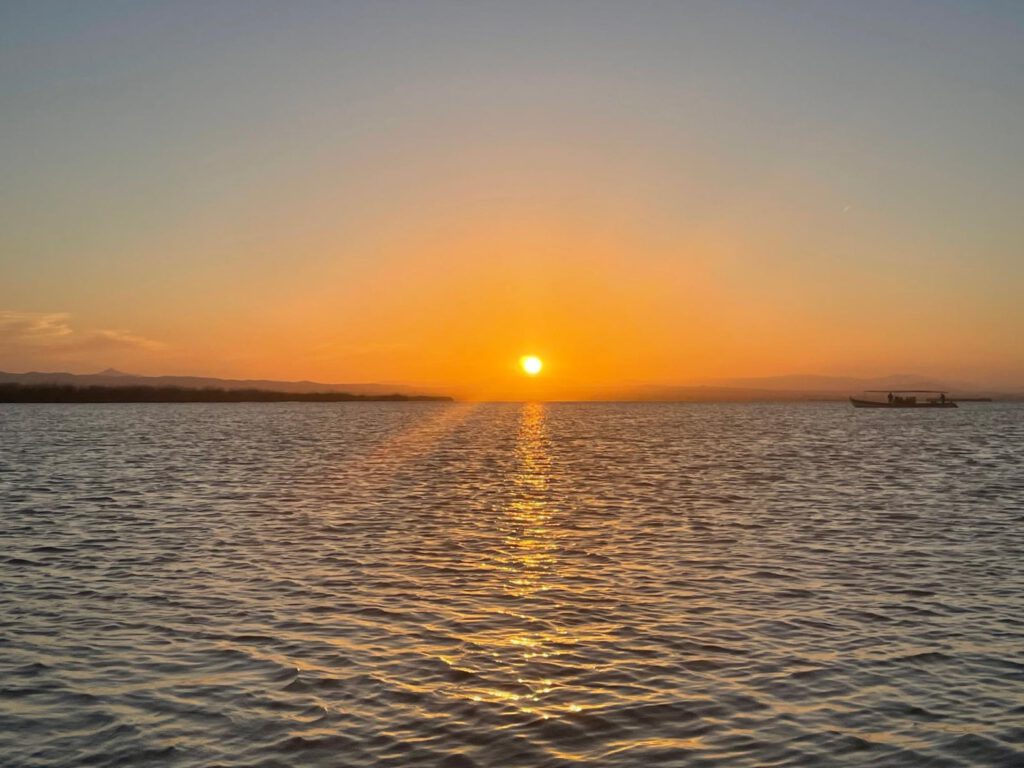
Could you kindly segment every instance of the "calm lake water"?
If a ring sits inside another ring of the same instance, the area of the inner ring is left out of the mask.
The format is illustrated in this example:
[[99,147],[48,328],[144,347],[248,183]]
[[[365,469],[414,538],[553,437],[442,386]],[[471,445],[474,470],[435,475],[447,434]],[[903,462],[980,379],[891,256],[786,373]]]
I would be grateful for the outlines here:
[[0,763],[6,766],[138,765],[297,766],[557,766],[1024,765],[1024,406],[968,404],[955,411],[857,411],[846,405],[354,404],[0,405]]

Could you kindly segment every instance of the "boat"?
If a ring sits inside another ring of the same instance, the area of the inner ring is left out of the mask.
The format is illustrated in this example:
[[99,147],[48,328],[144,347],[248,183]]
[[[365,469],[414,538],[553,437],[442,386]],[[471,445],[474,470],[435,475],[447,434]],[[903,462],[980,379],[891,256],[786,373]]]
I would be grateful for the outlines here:
[[957,403],[948,397],[946,391],[926,390],[866,390],[864,394],[886,394],[887,396],[885,400],[873,399],[849,398],[852,405],[856,408],[958,408]]

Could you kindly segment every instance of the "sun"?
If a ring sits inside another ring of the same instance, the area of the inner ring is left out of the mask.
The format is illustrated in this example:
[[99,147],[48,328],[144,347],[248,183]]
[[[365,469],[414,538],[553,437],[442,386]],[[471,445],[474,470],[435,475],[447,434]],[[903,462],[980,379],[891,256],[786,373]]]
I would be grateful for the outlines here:
[[539,374],[543,367],[543,363],[541,359],[534,355],[527,355],[520,358],[520,365],[525,373],[530,376],[535,376]]

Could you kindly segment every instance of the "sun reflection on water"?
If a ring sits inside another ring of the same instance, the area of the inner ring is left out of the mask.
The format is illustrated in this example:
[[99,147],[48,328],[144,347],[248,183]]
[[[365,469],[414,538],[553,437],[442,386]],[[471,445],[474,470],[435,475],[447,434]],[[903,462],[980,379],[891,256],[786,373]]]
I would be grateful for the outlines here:
[[493,584],[495,601],[505,618],[497,627],[474,635],[475,652],[486,654],[490,662],[478,669],[481,684],[464,691],[471,700],[513,707],[516,711],[546,718],[583,709],[578,704],[567,701],[552,673],[558,670],[561,657],[572,651],[577,641],[567,626],[549,620],[552,605],[562,605],[564,597],[553,598],[548,591],[566,592],[570,585],[559,559],[559,541],[564,531],[558,524],[558,510],[550,488],[551,459],[548,444],[545,404],[528,402],[521,408],[515,450],[515,468],[508,475],[508,500],[495,523],[501,538],[486,567],[499,577]]
[[521,415],[516,448],[517,467],[512,477],[513,496],[504,519],[499,522],[505,533],[505,555],[501,564],[507,575],[506,591],[516,597],[528,597],[534,593],[549,588],[543,577],[556,565],[556,544],[551,528],[552,509],[548,492],[550,461],[547,445],[544,404],[538,403],[524,404]]

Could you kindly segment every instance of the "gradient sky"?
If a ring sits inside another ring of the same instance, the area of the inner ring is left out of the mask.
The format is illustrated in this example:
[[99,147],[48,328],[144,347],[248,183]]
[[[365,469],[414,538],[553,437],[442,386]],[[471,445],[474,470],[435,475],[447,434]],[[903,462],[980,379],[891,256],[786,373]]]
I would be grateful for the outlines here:
[[545,358],[547,387],[682,382],[716,377],[809,373],[868,375],[909,372],[1004,384],[1024,384],[1024,8],[1020,2],[293,2],[32,2],[0,3],[0,370],[94,371],[111,365],[134,372],[425,384],[483,397],[517,392],[516,359],[528,351]]

